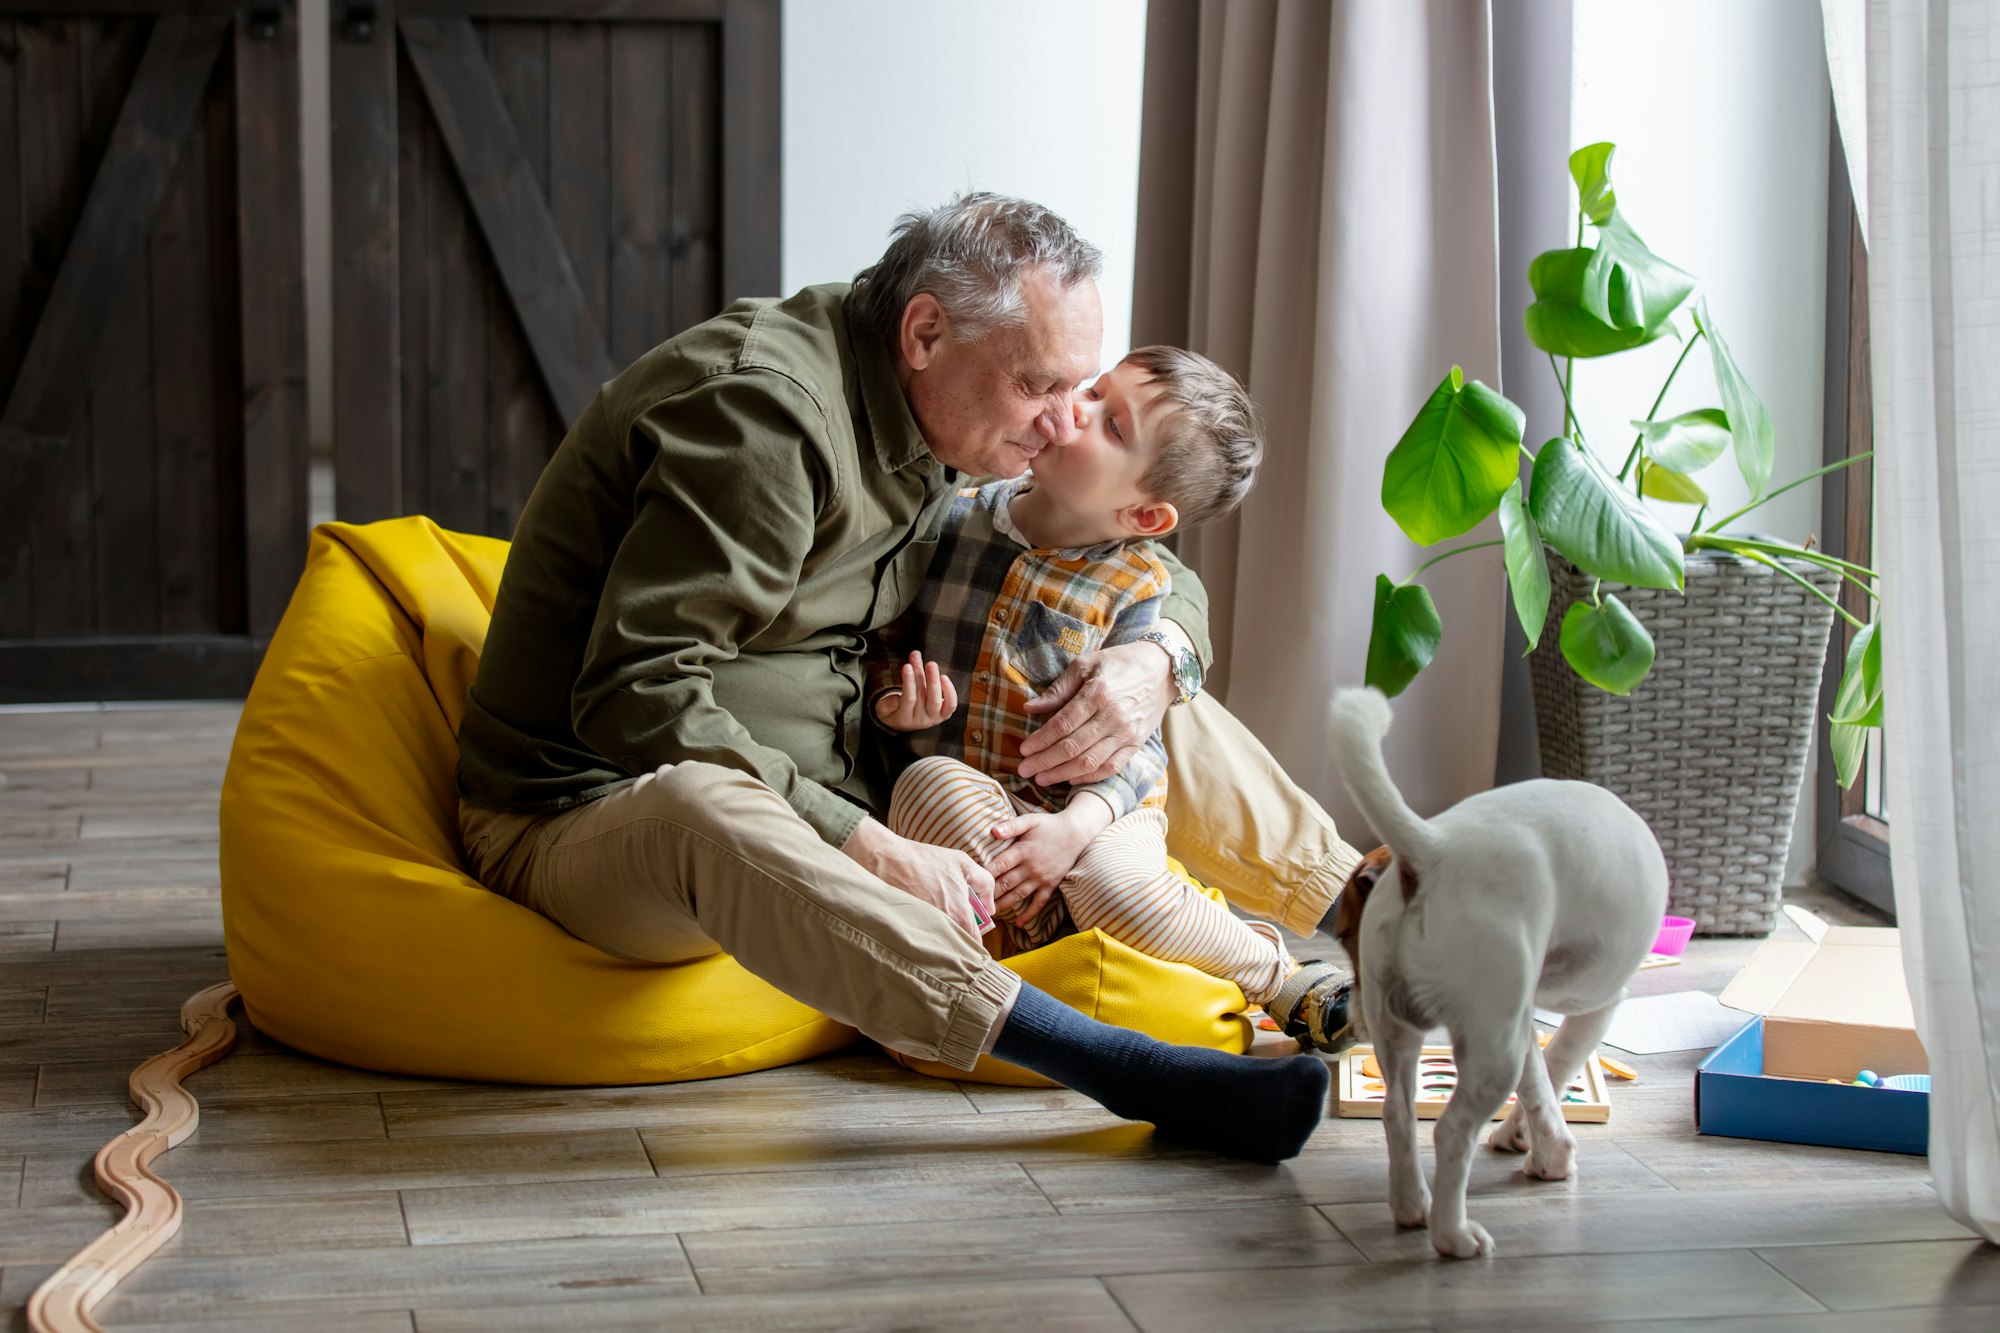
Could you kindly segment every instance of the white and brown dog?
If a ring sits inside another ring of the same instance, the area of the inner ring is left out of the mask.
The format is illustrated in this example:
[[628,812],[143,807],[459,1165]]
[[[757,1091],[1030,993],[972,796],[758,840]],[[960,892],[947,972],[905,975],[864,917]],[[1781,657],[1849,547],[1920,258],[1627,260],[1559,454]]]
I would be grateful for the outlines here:
[[[1550,1181],[1573,1175],[1575,1147],[1556,1094],[1595,1050],[1661,923],[1668,877],[1659,845],[1643,820],[1613,794],[1587,783],[1532,781],[1475,795],[1429,821],[1416,817],[1388,776],[1380,745],[1392,718],[1383,695],[1372,689],[1337,691],[1332,707],[1333,743],[1343,778],[1364,816],[1388,843],[1357,866],[1338,904],[1335,928],[1354,965],[1359,1035],[1372,1042],[1386,1085],[1384,1117],[1390,1160],[1389,1208],[1399,1226],[1428,1226],[1439,1254],[1462,1258],[1495,1253],[1491,1235],[1466,1216],[1466,1190],[1473,1140],[1513,1090],[1519,1101],[1489,1140],[1497,1150],[1528,1152],[1523,1173]],[[1414,1110],[1415,1080],[1425,1033],[1436,1026],[1450,1031],[1458,1074],[1456,1088],[1436,1128],[1435,1200],[1418,1162]],[[1538,1006],[1567,1016],[1543,1057],[1535,1038],[1533,1010]]]

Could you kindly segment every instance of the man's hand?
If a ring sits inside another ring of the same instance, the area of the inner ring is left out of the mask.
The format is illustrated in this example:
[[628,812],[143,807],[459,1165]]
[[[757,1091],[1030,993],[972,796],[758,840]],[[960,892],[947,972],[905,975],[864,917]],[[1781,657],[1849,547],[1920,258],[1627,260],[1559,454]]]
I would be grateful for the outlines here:
[[1055,715],[1022,743],[1019,775],[1043,785],[1097,782],[1122,769],[1158,727],[1177,695],[1170,658],[1152,643],[1139,642],[1087,653],[1074,659],[1048,691],[1025,704],[1031,716]]
[[1080,794],[1061,815],[1034,811],[1022,812],[992,827],[993,838],[1012,841],[988,861],[987,868],[993,877],[996,909],[1000,915],[1025,925],[1039,917],[1090,841],[1112,822],[1113,812],[1109,804],[1093,794]]
[[872,818],[864,819],[841,849],[850,859],[896,888],[938,908],[977,940],[983,933],[971,908],[974,894],[990,921],[994,908],[992,876],[967,855],[956,850],[912,841],[896,834]]
[[876,717],[885,726],[898,731],[908,732],[928,729],[937,726],[955,711],[957,701],[954,687],[949,677],[941,671],[935,662],[926,663],[921,654],[913,651],[901,668],[901,687],[881,695],[876,704]]

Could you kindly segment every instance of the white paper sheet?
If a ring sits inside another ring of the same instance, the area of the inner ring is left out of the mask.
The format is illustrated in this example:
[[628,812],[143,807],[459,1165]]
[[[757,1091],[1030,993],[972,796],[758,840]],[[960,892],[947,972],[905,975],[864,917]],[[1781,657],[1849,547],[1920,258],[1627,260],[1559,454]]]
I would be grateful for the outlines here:
[[[1619,1006],[1603,1044],[1634,1054],[1652,1054],[1688,1050],[1714,1049],[1749,1021],[1749,1015],[1722,1005],[1713,994],[1693,990],[1629,999]],[[1537,1009],[1535,1019],[1554,1026],[1562,1021],[1561,1015]]]

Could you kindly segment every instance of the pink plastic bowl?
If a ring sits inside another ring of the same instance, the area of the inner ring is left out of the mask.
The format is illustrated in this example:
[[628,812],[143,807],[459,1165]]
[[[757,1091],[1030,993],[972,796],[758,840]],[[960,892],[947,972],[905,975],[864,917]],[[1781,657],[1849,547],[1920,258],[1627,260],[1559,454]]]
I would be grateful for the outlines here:
[[1694,932],[1696,922],[1691,919],[1668,915],[1664,917],[1663,926],[1653,945],[1653,952],[1677,956],[1683,953]]

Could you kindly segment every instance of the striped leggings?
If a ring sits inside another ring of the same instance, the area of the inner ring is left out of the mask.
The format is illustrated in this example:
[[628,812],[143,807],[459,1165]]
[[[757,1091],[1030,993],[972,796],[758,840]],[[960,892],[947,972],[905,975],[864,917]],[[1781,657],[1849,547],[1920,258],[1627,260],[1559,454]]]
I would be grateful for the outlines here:
[[[1237,984],[1253,1004],[1270,1000],[1294,966],[1275,927],[1260,921],[1245,922],[1167,868],[1166,816],[1160,809],[1142,807],[1111,824],[1090,843],[1058,890],[1078,930],[1096,929],[1152,957],[1186,964]],[[888,826],[901,837],[962,850],[984,865],[1005,844],[990,837],[990,827],[1023,809],[994,779],[955,759],[936,756],[918,760],[898,780],[892,798]],[[1023,932],[1003,920],[1000,931],[1031,944],[1047,942],[1046,931]]]

